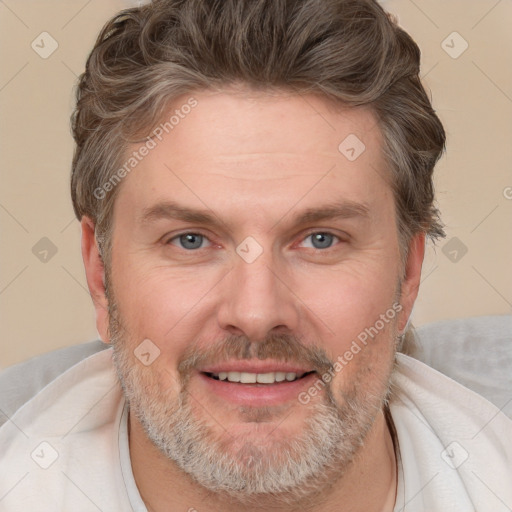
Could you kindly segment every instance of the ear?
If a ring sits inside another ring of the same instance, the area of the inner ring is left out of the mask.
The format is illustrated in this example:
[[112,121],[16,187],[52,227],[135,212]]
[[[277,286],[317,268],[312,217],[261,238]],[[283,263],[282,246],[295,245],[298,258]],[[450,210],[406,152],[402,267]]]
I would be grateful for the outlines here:
[[89,217],[83,216],[81,222],[82,235],[81,238],[81,248],[88,287],[93,301],[96,313],[96,326],[101,339],[106,343],[110,343],[108,331],[108,303],[105,292],[105,278],[104,265],[100,255],[95,236],[95,224]]
[[405,274],[402,283],[400,301],[403,309],[400,314],[400,318],[398,324],[398,332],[402,334],[406,326],[416,299],[418,294],[421,276],[421,272],[425,251],[425,233],[419,233],[411,238],[406,262],[405,263]]

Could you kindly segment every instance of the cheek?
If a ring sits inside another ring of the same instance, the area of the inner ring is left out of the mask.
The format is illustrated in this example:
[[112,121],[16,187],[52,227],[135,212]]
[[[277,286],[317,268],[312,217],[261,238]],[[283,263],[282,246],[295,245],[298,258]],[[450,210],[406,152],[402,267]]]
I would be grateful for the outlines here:
[[378,265],[364,265],[354,262],[338,269],[327,272],[311,272],[305,280],[298,295],[305,298],[304,302],[310,311],[312,320],[316,317],[316,324],[320,319],[324,329],[325,335],[338,351],[343,350],[346,344],[357,337],[364,329],[373,326],[380,316],[387,314],[392,319],[397,315],[393,307],[397,283],[397,276],[389,269],[383,269]]
[[363,394],[370,396],[380,396],[387,386],[389,377],[392,370],[394,358],[394,336],[396,319],[390,319],[387,324],[384,320],[378,320],[372,325],[362,330],[341,348],[338,344],[334,367],[334,376],[332,380],[332,389],[336,399],[346,395]]
[[118,279],[113,278],[115,297],[120,315],[131,338],[142,339],[148,338],[155,341],[160,346],[172,347],[174,351],[182,349],[195,337],[201,324],[197,319],[208,302],[208,297],[220,278],[214,270],[207,272],[203,270],[200,274],[192,269],[176,269],[160,266],[150,266],[141,262],[119,262],[117,269]]
[[360,260],[348,263],[343,269],[333,272],[328,276],[312,275],[302,293],[308,298],[307,303],[309,309],[315,314],[310,316],[322,329],[322,341],[327,352],[335,364],[331,387],[337,398],[358,388],[380,395],[388,377],[394,354],[394,340],[395,328],[401,306],[395,302],[398,274],[390,268],[384,269],[382,262],[376,259],[370,263],[361,264]]

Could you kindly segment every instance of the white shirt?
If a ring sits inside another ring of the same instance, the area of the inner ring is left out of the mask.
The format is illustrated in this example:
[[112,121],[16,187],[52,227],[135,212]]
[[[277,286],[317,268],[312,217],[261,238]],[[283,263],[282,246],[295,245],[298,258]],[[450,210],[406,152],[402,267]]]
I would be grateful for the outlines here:
[[[111,360],[112,350],[104,350],[80,362],[55,379],[19,409],[0,429],[0,512],[102,511],[107,512],[147,512],[137,489],[131,469],[127,430],[127,409]],[[503,512],[512,510],[512,421],[487,400],[413,358],[398,353],[398,363],[394,378],[394,391],[390,406],[399,441],[399,476],[395,512]]]

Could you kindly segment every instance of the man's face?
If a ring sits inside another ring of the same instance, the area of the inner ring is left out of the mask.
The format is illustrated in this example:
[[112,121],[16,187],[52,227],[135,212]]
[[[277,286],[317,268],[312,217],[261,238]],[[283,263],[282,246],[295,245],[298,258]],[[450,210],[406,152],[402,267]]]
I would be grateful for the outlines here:
[[[115,205],[110,284],[112,294],[110,326],[119,372],[131,402],[132,420],[141,423],[147,436],[180,467],[209,488],[220,491],[222,482],[230,482],[232,491],[279,492],[310,480],[328,466],[347,467],[382,407],[392,369],[397,328],[403,326],[409,307],[398,313],[400,262],[393,196],[381,152],[381,136],[372,113],[364,109],[335,112],[318,96],[249,95],[205,92],[193,94],[198,104],[142,159],[121,184]],[[172,111],[186,103],[188,95],[175,101]],[[319,383],[330,367],[330,377]],[[251,478],[260,479],[251,488]]]

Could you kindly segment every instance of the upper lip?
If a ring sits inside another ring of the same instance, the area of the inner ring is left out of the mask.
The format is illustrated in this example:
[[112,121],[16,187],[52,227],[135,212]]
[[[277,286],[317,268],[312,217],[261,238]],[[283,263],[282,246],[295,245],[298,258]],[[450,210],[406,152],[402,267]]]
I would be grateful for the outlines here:
[[289,362],[266,360],[237,360],[233,361],[228,361],[205,366],[199,369],[199,372],[217,374],[223,372],[243,372],[260,374],[269,373],[280,372],[301,374],[313,371],[313,369],[309,367],[303,366]]

